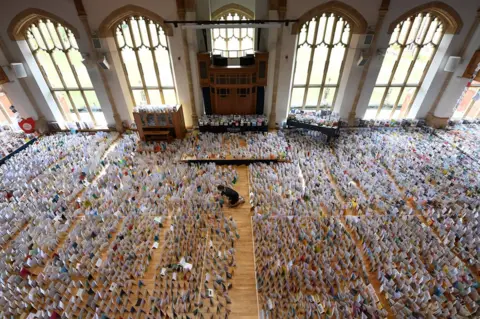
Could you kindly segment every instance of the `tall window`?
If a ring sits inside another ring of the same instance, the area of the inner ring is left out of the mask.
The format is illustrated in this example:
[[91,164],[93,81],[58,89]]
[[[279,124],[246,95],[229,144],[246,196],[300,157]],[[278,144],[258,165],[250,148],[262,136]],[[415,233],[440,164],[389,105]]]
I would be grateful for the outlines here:
[[480,118],[480,81],[472,81],[470,85],[464,95],[462,100],[459,105],[452,117],[454,119],[475,119]]
[[96,125],[106,125],[106,121],[88,73],[79,50],[75,37],[71,30],[56,22],[46,19],[40,19],[30,25],[26,32],[26,39],[39,67],[40,68],[61,113],[65,121],[84,122],[92,122]]
[[[213,54],[219,54],[225,57],[239,57],[254,53],[254,28],[220,28],[212,30]],[[233,11],[228,11],[215,18],[219,21],[237,21],[243,20],[243,21],[252,19],[254,17],[248,17],[244,14]]]
[[297,108],[317,110],[322,109],[332,109],[336,98],[345,59],[346,51],[351,37],[350,26],[342,17],[332,13],[324,13],[320,16],[317,16],[303,25],[300,32],[298,40],[294,75],[290,105],[291,108]]
[[14,114],[10,108],[12,104],[4,92],[0,92],[0,125],[12,124],[14,121]]
[[395,28],[391,36],[387,50],[364,118],[369,119],[398,119],[407,116],[421,86],[436,51],[444,33],[443,25],[438,18],[429,13],[419,13],[399,23]]
[[177,98],[166,35],[161,26],[157,23],[147,18],[140,16],[131,16],[122,21],[116,28],[116,41],[127,77],[131,95],[134,105],[141,105],[152,104],[156,105],[165,104],[177,104]]

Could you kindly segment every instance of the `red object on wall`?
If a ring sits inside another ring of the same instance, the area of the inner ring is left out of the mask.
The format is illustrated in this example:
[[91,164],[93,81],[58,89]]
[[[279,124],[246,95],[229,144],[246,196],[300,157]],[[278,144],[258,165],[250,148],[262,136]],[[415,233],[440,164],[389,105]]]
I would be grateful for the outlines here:
[[25,119],[23,119],[18,123],[21,129],[26,133],[34,133],[35,131],[35,122],[32,117]]

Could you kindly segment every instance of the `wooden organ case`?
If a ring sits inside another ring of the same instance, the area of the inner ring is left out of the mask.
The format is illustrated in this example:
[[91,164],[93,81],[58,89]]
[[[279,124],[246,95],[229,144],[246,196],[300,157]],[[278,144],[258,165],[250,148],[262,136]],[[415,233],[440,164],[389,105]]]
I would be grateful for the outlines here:
[[240,58],[240,65],[227,65],[227,58],[213,56],[208,52],[198,54],[198,67],[206,114],[263,114],[264,108],[264,94],[267,81],[268,53],[264,52],[257,52],[253,55]]

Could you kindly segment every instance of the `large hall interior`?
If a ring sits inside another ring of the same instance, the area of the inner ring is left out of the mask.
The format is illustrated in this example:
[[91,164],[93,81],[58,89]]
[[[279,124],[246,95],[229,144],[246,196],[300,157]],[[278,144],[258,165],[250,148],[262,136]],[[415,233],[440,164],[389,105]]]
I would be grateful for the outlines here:
[[351,318],[370,319],[393,318],[480,318],[480,2],[476,0],[85,0],[0,0],[0,318],[45,319],[262,318]]

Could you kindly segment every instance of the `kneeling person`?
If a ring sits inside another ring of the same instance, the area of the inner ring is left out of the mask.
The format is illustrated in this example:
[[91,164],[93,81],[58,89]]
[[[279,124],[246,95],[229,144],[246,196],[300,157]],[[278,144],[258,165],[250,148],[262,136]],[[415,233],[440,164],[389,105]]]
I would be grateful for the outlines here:
[[217,188],[221,193],[221,195],[227,197],[229,201],[228,206],[230,207],[234,207],[243,203],[244,203],[244,199],[234,190],[228,187],[221,185],[220,184]]

